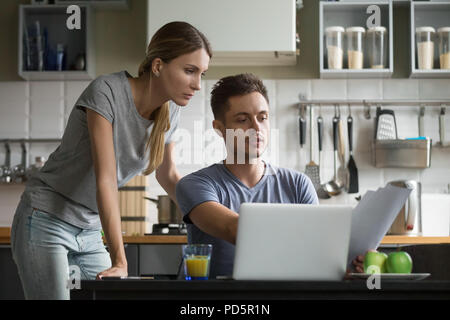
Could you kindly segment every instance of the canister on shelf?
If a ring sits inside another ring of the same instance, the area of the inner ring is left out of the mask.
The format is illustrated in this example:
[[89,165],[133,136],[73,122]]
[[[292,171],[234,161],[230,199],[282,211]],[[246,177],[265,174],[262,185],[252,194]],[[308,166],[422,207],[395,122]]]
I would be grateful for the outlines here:
[[450,69],[450,27],[442,27],[437,30],[438,35],[439,39],[439,46],[440,68],[443,69]]
[[325,29],[326,41],[327,54],[328,60],[328,69],[342,69],[343,63],[343,35],[345,31],[344,27],[338,26],[332,26]]
[[362,69],[363,67],[364,56],[363,51],[364,53],[363,45],[365,30],[363,27],[353,26],[355,27],[350,27],[346,29],[347,43],[348,67],[350,69]]
[[418,65],[418,69],[427,70],[433,69],[434,59],[434,41],[435,29],[429,26],[420,27],[416,28],[417,57]]
[[387,64],[387,32],[386,28],[382,26],[372,27],[368,29],[367,34],[367,50],[369,57],[369,61],[371,69],[381,69],[386,68]]

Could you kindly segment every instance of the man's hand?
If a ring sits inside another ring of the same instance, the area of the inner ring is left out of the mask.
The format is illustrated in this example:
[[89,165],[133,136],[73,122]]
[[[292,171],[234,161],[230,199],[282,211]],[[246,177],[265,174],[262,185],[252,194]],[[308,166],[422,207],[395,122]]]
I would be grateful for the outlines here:
[[352,262],[353,267],[354,265],[354,270],[348,269],[346,270],[346,274],[344,278],[345,279],[350,279],[350,278],[349,274],[353,272],[360,273],[364,273],[364,266],[363,264],[365,255],[358,255]]
[[113,277],[111,276],[118,277],[128,277],[127,266],[112,266],[112,267],[97,274],[96,279],[101,281],[102,277]]
[[358,255],[352,262],[352,263],[356,272],[359,273],[364,273],[364,266],[363,264],[365,255]]

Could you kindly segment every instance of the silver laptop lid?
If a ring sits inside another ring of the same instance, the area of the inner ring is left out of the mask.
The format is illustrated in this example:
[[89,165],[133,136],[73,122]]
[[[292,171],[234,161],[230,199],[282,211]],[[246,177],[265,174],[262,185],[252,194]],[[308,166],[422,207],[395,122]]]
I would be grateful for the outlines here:
[[243,203],[240,210],[234,263],[233,278],[239,280],[321,280],[340,281],[345,275],[351,228],[351,219],[352,207],[343,205],[276,204],[260,203]]

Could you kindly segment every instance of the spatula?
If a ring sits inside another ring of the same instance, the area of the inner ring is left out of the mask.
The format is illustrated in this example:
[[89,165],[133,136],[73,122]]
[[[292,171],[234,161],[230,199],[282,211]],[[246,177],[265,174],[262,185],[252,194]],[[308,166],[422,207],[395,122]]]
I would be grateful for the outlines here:
[[311,180],[316,190],[320,187],[320,172],[319,165],[314,162],[312,158],[313,158],[313,130],[312,111],[312,107],[310,106],[310,138],[310,162],[306,165],[305,169],[305,173]]
[[347,119],[348,138],[349,142],[349,154],[350,154],[348,163],[347,167],[348,173],[348,193],[358,193],[359,191],[358,172],[355,161],[353,157],[353,119],[351,115],[351,114],[350,110]]

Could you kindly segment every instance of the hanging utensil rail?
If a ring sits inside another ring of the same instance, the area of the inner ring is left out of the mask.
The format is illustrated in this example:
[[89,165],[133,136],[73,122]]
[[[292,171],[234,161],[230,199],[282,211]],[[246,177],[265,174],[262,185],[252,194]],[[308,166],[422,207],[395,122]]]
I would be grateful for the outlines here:
[[363,106],[368,106],[387,105],[391,106],[395,105],[400,106],[445,106],[447,105],[450,106],[450,100],[413,100],[405,100],[401,99],[395,100],[365,100],[367,99],[359,100],[342,100],[320,99],[318,100],[300,100],[299,106],[304,105],[313,105],[311,106],[325,105],[346,104],[350,106],[352,105]]

